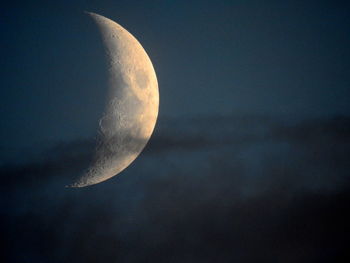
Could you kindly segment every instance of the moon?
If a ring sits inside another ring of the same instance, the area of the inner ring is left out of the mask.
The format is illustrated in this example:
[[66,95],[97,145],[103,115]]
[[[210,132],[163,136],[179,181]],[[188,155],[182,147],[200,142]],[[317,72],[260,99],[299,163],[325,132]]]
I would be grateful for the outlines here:
[[93,18],[102,34],[103,41],[107,55],[109,78],[107,102],[103,115],[99,122],[99,133],[94,158],[91,165],[70,187],[84,187],[102,182],[120,173],[132,163],[138,156],[144,148],[151,136],[154,129],[158,114],[159,102],[159,96],[157,78],[151,61],[144,49],[134,36],[121,26],[115,22],[103,16],[90,12],[86,12]]

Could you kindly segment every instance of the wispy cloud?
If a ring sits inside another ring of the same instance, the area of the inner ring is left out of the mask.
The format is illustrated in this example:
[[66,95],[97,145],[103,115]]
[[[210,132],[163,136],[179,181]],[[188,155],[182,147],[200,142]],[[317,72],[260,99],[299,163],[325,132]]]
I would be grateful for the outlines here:
[[119,176],[101,184],[81,189],[67,189],[62,186],[75,175],[87,167],[95,146],[93,141],[77,141],[58,145],[45,154],[41,160],[24,165],[1,166],[2,181],[1,188],[2,240],[6,245],[3,254],[8,262],[23,261],[29,256],[39,261],[62,262],[102,262],[170,262],[233,262],[313,262],[323,260],[337,262],[336,257],[346,252],[345,230],[350,218],[346,214],[349,198],[349,188],[350,124],[348,119],[316,120],[292,125],[263,118],[231,118],[218,119],[176,120],[161,122],[145,151],[135,162]]

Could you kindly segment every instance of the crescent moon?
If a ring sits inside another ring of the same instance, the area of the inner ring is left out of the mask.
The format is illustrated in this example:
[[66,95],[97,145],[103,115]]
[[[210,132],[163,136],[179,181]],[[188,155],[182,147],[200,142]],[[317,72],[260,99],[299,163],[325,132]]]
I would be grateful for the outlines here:
[[108,179],[118,174],[130,165],[139,155],[151,137],[157,119],[159,103],[159,96],[157,78],[151,61],[144,49],[134,36],[121,26],[115,22],[98,14],[87,12],[93,18],[102,34],[103,41],[107,55],[108,62],[109,76],[108,98],[104,113],[99,123],[99,132],[98,141],[93,162],[89,169],[72,184],[71,187],[83,187],[99,183]]

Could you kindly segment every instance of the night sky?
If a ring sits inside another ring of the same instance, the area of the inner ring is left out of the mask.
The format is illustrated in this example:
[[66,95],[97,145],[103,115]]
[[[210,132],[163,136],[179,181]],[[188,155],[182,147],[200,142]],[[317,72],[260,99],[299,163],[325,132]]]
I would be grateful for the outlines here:
[[[277,262],[346,262],[350,259],[349,246],[350,157],[350,4],[345,1],[151,1],[10,1],[0,6],[1,97],[0,186],[0,261],[5,262],[111,262],[115,263],[134,262]],[[98,29],[92,20],[84,11],[91,11],[107,17],[122,25],[140,41],[152,60],[158,79],[160,95],[160,112],[154,133],[146,148],[134,163],[118,176],[97,185],[80,189],[64,188],[67,182],[87,168],[95,143],[99,119],[103,113],[107,92],[106,56]]]

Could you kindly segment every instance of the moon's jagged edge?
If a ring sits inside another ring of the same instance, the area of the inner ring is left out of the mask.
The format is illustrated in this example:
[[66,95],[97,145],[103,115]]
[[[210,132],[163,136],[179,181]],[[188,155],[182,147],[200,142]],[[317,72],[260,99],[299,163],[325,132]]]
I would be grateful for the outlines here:
[[94,20],[101,31],[104,44],[107,55],[109,76],[108,101],[103,116],[100,120],[99,127],[99,136],[93,163],[87,171],[73,183],[69,187],[83,187],[99,183],[108,179],[118,174],[131,164],[141,152],[147,143],[154,129],[158,114],[159,100],[158,85],[156,75],[151,61],[141,44],[125,29],[114,21],[95,13],[87,12]]

